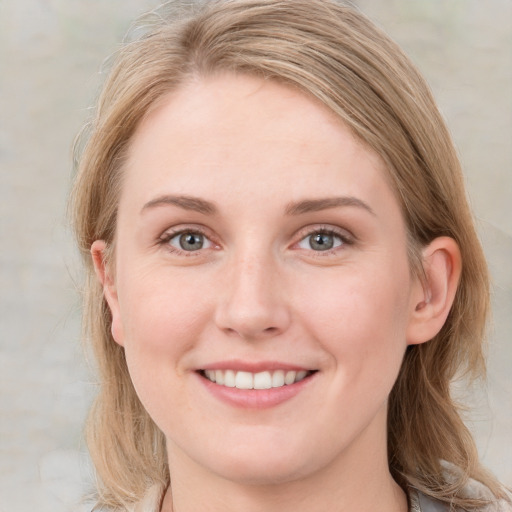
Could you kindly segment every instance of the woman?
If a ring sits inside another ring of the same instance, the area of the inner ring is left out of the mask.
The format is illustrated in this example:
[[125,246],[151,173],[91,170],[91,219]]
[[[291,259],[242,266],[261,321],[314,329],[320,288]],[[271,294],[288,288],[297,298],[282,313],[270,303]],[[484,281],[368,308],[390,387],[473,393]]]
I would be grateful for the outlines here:
[[232,510],[380,510],[509,510],[509,499],[500,484],[480,466],[474,444],[448,391],[451,380],[463,373],[475,378],[483,368],[482,343],[488,307],[488,273],[465,198],[460,167],[449,135],[425,82],[399,48],[357,11],[331,0],[220,0],[189,7],[170,6],[157,25],[121,50],[104,88],[80,161],[73,199],[75,227],[88,272],[85,324],[99,363],[101,390],[90,417],[88,441],[99,479],[98,506],[115,509],[174,512]]

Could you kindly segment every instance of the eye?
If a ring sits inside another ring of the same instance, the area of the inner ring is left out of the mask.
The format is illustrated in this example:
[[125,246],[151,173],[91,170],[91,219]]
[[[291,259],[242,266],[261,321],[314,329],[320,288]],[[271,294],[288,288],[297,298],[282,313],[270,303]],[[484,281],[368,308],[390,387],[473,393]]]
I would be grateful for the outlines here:
[[176,234],[171,234],[167,237],[163,241],[172,247],[178,250],[188,252],[193,252],[212,247],[212,243],[203,233],[192,231],[184,231]]
[[331,231],[316,231],[303,238],[298,244],[298,248],[316,251],[327,251],[335,248],[347,243],[343,236]]

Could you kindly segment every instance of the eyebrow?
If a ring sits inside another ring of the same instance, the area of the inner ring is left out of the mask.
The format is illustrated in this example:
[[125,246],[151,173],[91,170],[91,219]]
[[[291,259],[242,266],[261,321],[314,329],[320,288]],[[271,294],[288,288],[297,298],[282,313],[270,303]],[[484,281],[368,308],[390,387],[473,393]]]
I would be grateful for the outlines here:
[[[362,200],[352,196],[343,196],[314,199],[307,199],[296,202],[289,203],[285,209],[285,213],[292,216],[299,215],[306,213],[315,212],[338,207],[356,207],[364,209],[374,216],[375,214],[371,207]],[[182,195],[162,195],[146,203],[141,210],[141,213],[148,209],[169,205],[176,206],[186,210],[189,210],[208,215],[214,215],[218,213],[218,209],[212,202],[192,196]]]
[[285,211],[287,215],[298,215],[306,213],[315,212],[338,207],[355,207],[363,209],[375,216],[376,214],[369,205],[360,199],[352,196],[342,196],[340,197],[331,197],[315,199],[307,199],[291,203],[288,204]]
[[217,213],[217,208],[213,203],[206,200],[191,196],[183,195],[162,195],[144,204],[141,213],[149,209],[167,205],[176,206],[186,210],[189,210],[208,215],[213,215]]

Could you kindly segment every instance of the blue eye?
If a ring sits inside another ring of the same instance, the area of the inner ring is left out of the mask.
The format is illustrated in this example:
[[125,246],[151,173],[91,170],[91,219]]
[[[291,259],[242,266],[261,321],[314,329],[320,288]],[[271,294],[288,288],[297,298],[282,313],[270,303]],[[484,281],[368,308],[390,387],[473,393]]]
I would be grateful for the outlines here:
[[306,249],[316,251],[327,251],[333,249],[342,245],[345,243],[341,236],[331,232],[314,232],[309,235],[300,241],[298,245],[301,249]]
[[212,244],[210,240],[200,233],[191,231],[178,233],[173,236],[169,238],[167,243],[173,247],[179,250],[190,252],[198,251],[202,249],[210,248]]

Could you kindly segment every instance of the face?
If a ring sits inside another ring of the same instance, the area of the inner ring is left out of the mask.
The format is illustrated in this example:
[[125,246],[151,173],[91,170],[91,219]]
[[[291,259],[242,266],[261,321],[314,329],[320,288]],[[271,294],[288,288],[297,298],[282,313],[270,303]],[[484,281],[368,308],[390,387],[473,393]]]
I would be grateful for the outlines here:
[[420,287],[409,271],[404,221],[380,159],[361,143],[325,108],[299,92],[279,84],[250,77],[223,75],[189,84],[163,99],[140,126],[131,144],[120,199],[113,274],[106,279],[106,295],[112,310],[114,339],[124,347],[131,377],[143,405],[167,437],[171,465],[187,464],[229,479],[257,482],[294,480],[386,450],[386,401],[398,373],[408,339],[409,324]]

